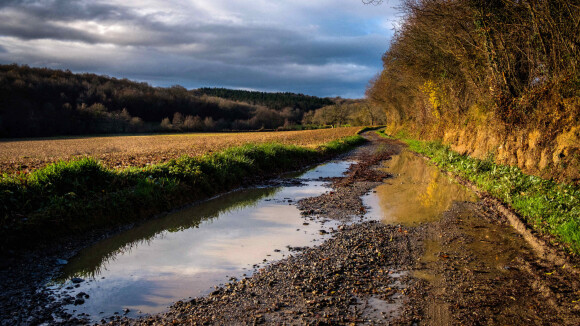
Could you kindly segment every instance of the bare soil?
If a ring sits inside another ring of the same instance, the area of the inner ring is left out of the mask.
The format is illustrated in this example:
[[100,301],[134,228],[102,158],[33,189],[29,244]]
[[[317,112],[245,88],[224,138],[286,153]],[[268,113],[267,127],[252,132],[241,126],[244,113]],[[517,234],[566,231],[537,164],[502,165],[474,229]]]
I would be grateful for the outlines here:
[[184,155],[199,156],[223,150],[229,147],[243,145],[249,143],[259,143],[276,142],[303,146],[316,147],[335,139],[355,135],[360,127],[350,127],[346,128],[337,128],[299,131],[266,132],[196,133],[153,135],[125,136],[80,137],[16,140],[6,140],[0,141],[0,173],[7,173],[21,172],[27,173],[60,160],[70,160],[89,156],[96,159],[108,167],[112,168],[141,167],[176,159]]

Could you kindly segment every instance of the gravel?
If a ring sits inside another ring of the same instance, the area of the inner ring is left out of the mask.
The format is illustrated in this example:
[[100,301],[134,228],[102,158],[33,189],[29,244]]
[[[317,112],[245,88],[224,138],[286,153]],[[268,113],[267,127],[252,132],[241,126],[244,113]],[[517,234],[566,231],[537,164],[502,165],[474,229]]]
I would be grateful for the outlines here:
[[[361,196],[391,176],[374,168],[380,163],[401,150],[402,144],[368,133],[371,142],[350,154],[346,159],[358,161],[345,177],[332,180],[333,190],[318,197],[307,198],[295,203],[301,210],[306,224],[312,219],[333,219],[342,222],[329,239],[315,247],[292,247],[291,255],[256,271],[251,277],[237,279],[216,288],[210,295],[174,303],[167,312],[134,319],[119,314],[102,319],[101,324],[124,325],[252,325],[261,324],[292,325],[350,325],[354,324],[401,325],[491,325],[502,324],[525,325],[580,325],[580,279],[575,269],[540,259],[515,230],[509,226],[491,201],[484,198],[477,203],[457,202],[437,221],[412,227],[391,225],[365,220]],[[97,233],[90,240],[65,242],[55,248],[47,248],[20,256],[13,254],[0,271],[0,325],[75,325],[89,323],[81,317],[70,317],[60,307],[62,302],[82,304],[89,297],[80,293],[77,297],[55,298],[42,284],[51,277],[78,249],[106,236],[105,232]]]

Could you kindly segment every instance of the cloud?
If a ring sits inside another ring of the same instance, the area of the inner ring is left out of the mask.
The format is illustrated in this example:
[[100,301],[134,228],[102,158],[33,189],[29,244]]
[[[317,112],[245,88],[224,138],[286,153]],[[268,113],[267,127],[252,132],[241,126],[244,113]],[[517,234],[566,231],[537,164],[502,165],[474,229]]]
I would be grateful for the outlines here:
[[161,86],[168,84],[182,84],[187,87],[218,86],[267,90],[295,91],[322,96],[353,94],[361,96],[368,80],[381,69],[380,56],[387,48],[392,32],[388,27],[388,20],[397,21],[393,10],[388,6],[366,6],[357,0],[300,0],[272,2],[268,0],[238,1],[215,0],[211,1],[145,0],[70,1],[66,0],[8,0],[0,4],[0,50],[0,63],[17,63],[108,74],[112,76],[140,79]]

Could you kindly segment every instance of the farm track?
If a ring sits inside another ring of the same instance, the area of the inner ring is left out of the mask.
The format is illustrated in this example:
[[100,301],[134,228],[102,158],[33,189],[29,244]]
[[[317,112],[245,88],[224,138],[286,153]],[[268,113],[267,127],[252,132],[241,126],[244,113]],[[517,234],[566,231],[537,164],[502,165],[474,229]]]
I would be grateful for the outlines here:
[[[168,312],[134,320],[115,316],[102,321],[107,324],[124,325],[280,324],[313,325],[340,324],[449,325],[577,325],[580,321],[580,282],[575,268],[542,259],[517,231],[510,226],[495,202],[484,197],[477,202],[456,202],[439,220],[414,226],[390,225],[374,222],[353,223],[335,230],[332,238],[319,246],[307,249],[299,248],[296,254],[260,270],[251,277],[233,281],[217,289],[209,296],[175,303]],[[365,213],[360,196],[372,190],[386,175],[373,169],[377,163],[403,150],[403,145],[395,141],[379,138],[368,132],[371,143],[360,147],[347,158],[358,160],[346,177],[333,180],[333,192],[301,201],[298,205],[307,218],[331,218],[346,221],[352,216],[359,217]],[[20,295],[16,290],[1,297],[3,308],[10,299],[28,300],[28,311],[31,317],[50,314],[50,303],[30,289],[27,296]],[[29,271],[18,279],[22,285],[38,276]],[[14,263],[12,270],[26,271],[35,261],[31,259],[28,267]],[[62,324],[72,325],[83,324],[79,320],[64,320]],[[17,316],[24,322],[30,316]],[[7,270],[0,275],[5,282]]]
[[69,160],[89,156],[97,159],[108,167],[119,169],[133,166],[140,167],[168,161],[184,155],[197,156],[219,151],[229,147],[238,146],[248,143],[258,143],[277,142],[302,146],[315,147],[335,139],[354,135],[361,128],[355,127],[298,131],[266,132],[228,133],[207,133],[185,134],[99,137],[52,139],[26,140],[8,140],[0,141],[0,172],[9,174],[19,171],[29,172],[60,160]]
[[[236,324],[349,325],[354,324],[431,325],[577,325],[580,321],[580,284],[575,270],[539,258],[533,249],[507,221],[493,201],[484,197],[477,202],[455,202],[438,221],[413,226],[389,225],[373,222],[355,223],[336,230],[331,240],[271,265],[249,278],[234,281],[219,288],[209,296],[177,303],[166,313],[140,319],[109,319],[110,323],[118,325],[211,324]],[[363,214],[361,196],[377,185],[378,172],[373,169],[380,160],[402,150],[403,145],[395,141],[380,139],[367,132],[372,143],[358,149],[348,159],[358,159],[348,175],[333,182],[334,192],[300,201],[297,205],[307,217],[330,218],[346,221],[349,217]]]

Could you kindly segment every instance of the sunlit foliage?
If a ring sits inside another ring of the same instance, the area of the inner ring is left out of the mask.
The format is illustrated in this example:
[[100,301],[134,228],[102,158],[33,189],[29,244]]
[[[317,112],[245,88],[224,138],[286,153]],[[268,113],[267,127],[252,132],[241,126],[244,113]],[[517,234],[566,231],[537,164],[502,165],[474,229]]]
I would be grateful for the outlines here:
[[557,0],[553,1],[469,0],[403,0],[401,6],[405,18],[396,33],[389,50],[383,56],[384,69],[371,83],[366,95],[370,100],[386,109],[389,123],[408,123],[418,130],[431,132],[463,124],[470,120],[474,107],[486,118],[477,120],[491,125],[524,128],[536,128],[548,135],[557,133],[566,127],[580,124],[580,73],[579,69],[580,49],[580,2]]

